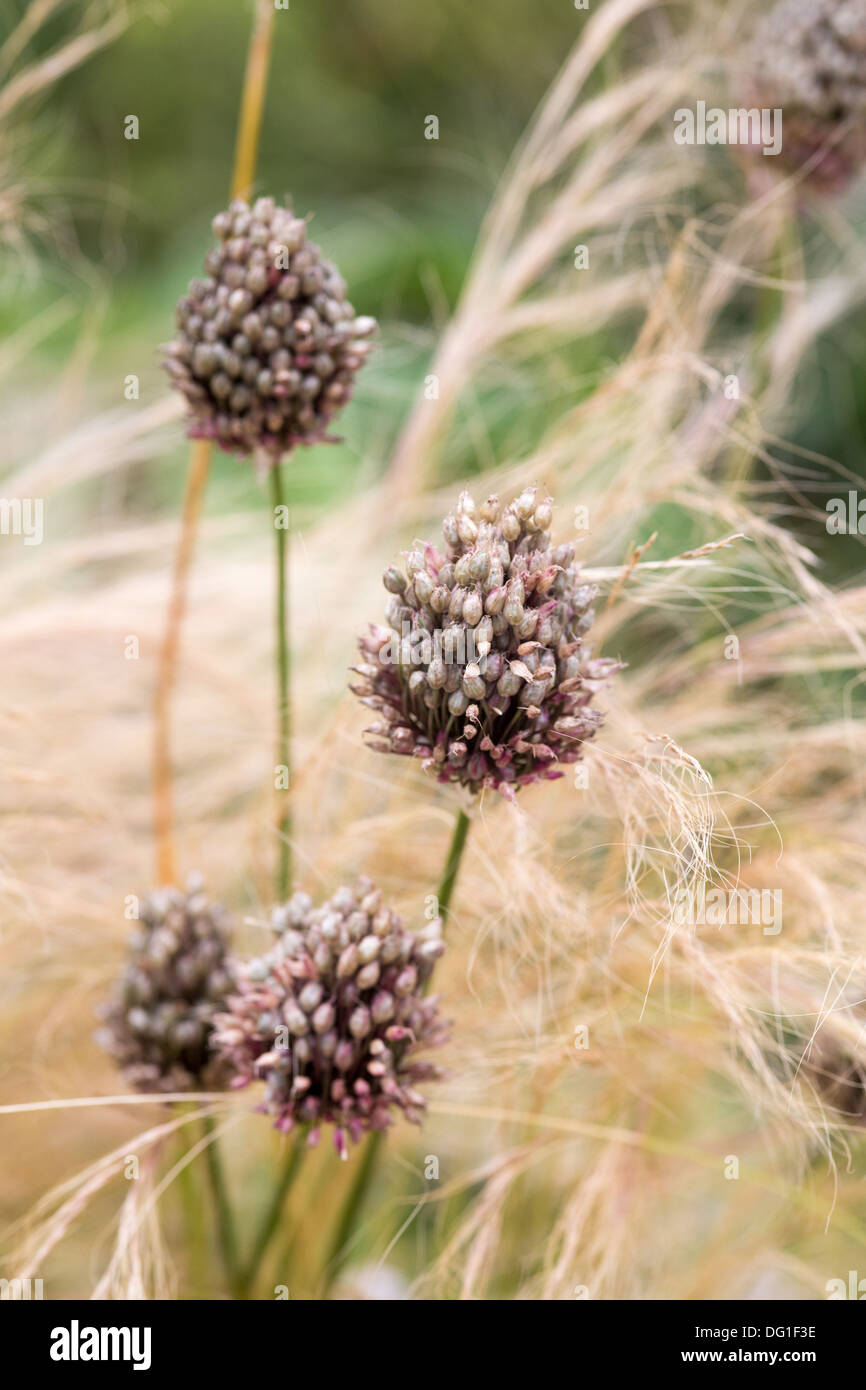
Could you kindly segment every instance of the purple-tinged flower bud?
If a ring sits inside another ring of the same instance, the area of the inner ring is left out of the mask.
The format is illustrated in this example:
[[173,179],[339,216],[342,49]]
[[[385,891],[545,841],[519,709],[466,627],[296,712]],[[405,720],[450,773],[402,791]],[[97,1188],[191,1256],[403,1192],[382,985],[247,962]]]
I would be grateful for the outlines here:
[[425,570],[414,577],[413,585],[417,599],[423,604],[428,602],[435,586],[433,580]]
[[418,574],[423,572],[426,568],[426,562],[424,554],[420,550],[414,549],[407,553],[405,563],[406,573],[410,579],[414,579]]
[[341,979],[354,974],[359,962],[359,953],[357,944],[351,943],[340,954],[337,966],[337,979]]
[[405,591],[406,585],[406,578],[394,565],[385,570],[383,577],[383,582],[386,589],[392,594],[399,595]]
[[486,551],[476,550],[471,556],[469,562],[470,578],[477,582],[483,582],[488,577],[491,566],[490,554]]
[[366,964],[376,960],[380,953],[382,945],[381,939],[376,935],[372,933],[362,938],[358,945],[358,955],[361,963]]
[[289,999],[283,1007],[283,1018],[290,1032],[294,1035],[299,1037],[304,1035],[309,1029],[309,1021],[303,1010],[294,999]]
[[468,755],[468,749],[466,744],[461,741],[455,741],[449,744],[448,753],[448,762],[454,767],[461,767],[465,762]]
[[207,901],[198,878],[193,878],[185,893],[173,888],[158,891],[142,901],[139,929],[131,936],[129,962],[116,984],[112,1000],[99,1011],[104,1022],[96,1037],[122,1069],[129,1084],[139,1090],[168,1092],[218,1088],[226,1082],[226,1068],[211,1049],[214,1021],[234,985],[234,975],[227,958],[232,926],[223,908]]
[[463,604],[462,613],[463,622],[469,627],[473,627],[480,621],[483,611],[483,605],[481,597],[476,591],[470,591],[466,596]]
[[531,522],[534,529],[540,531],[546,531],[551,527],[553,516],[553,509],[551,501],[548,500],[537,506],[531,519]]
[[364,1006],[358,1006],[350,1016],[348,1026],[353,1038],[362,1039],[370,1032],[371,1020],[370,1010]]
[[323,988],[320,982],[316,981],[311,981],[303,987],[298,997],[298,1001],[302,1009],[307,1013],[311,1013],[316,1009],[322,998],[323,992]]
[[536,503],[537,489],[531,487],[524,490],[512,504],[513,509],[516,515],[521,522],[526,522],[532,514]]
[[[247,970],[218,1023],[217,1040],[221,1054],[235,1068],[237,1086],[261,1079],[265,1084],[264,1108],[274,1115],[277,1127],[286,1132],[300,1125],[310,1128],[309,1142],[316,1142],[323,1124],[333,1124],[342,1136],[357,1140],[366,1129],[384,1127],[396,1109],[418,1122],[424,1105],[413,1083],[438,1073],[429,1063],[416,1060],[416,1051],[443,1039],[435,1001],[425,996],[425,988],[441,945],[441,923],[425,923],[420,933],[409,932],[367,879],[353,889],[341,888],[324,907],[316,908],[301,894],[273,913],[278,945],[263,962],[266,977],[253,978]],[[336,940],[342,945],[341,957],[354,948],[360,968],[340,977],[331,944]],[[328,947],[330,960],[323,972],[310,977],[320,944]],[[287,1046],[274,1047],[274,1033],[283,1020],[291,1020]],[[301,1004],[313,1004],[314,986],[320,998],[309,1018]],[[298,970],[303,970],[297,1002],[293,995]],[[291,1027],[302,1019],[306,1030],[300,1036]]]
[[466,667],[462,685],[463,693],[470,699],[482,699],[486,694],[486,683],[480,673],[477,665],[472,664]]
[[358,989],[362,991],[368,990],[378,983],[381,973],[381,967],[377,961],[371,961],[370,963],[361,967],[358,972],[356,978],[356,984]]
[[318,1007],[313,1014],[312,1021],[314,1031],[319,1035],[327,1034],[332,1028],[336,1017],[336,1013],[333,1005],[329,1002],[325,1002]]
[[371,1008],[372,1020],[377,1024],[382,1024],[387,1022],[393,1017],[395,1005],[393,996],[383,989],[374,997]]
[[456,622],[461,619],[463,612],[463,606],[467,595],[465,589],[458,586],[454,588],[451,594],[448,611],[448,616],[452,621]]
[[484,616],[475,629],[474,637],[476,648],[479,653],[483,658],[489,651],[493,636],[493,628],[492,619],[488,616]]
[[447,673],[444,661],[437,656],[427,667],[426,678],[427,684],[433,689],[438,689],[444,686],[446,682]]
[[400,974],[396,980],[394,988],[397,995],[402,996],[410,995],[415,991],[417,984],[417,969],[413,966],[407,966]]
[[[360,642],[363,663],[354,669],[362,676],[352,691],[379,713],[372,748],[418,758],[439,780],[457,782],[476,794],[489,786],[512,798],[521,786],[554,775],[553,764],[574,762],[581,754],[580,745],[600,728],[600,715],[585,708],[589,699],[618,666],[610,662],[595,677],[582,650],[582,639],[591,624],[594,587],[582,582],[571,545],[551,547],[548,531],[553,505],[530,488],[502,511],[497,498],[483,505],[479,521],[469,496],[461,495],[455,513],[444,519],[445,555],[419,541],[407,559],[407,574],[435,577],[428,604],[414,614],[392,596],[385,613],[396,632],[410,619],[433,641],[434,659],[425,670],[423,684],[384,659],[378,628]],[[571,716],[580,710],[579,728],[567,738],[548,728],[551,717]],[[452,722],[465,716],[463,730]]]
[[502,585],[494,588],[487,594],[485,601],[485,611],[492,616],[497,616],[502,612],[507,596],[507,591],[506,586]]
[[[206,280],[194,280],[177,308],[178,336],[166,351],[166,366],[174,386],[185,395],[190,409],[190,434],[212,440],[229,452],[244,455],[259,450],[277,460],[298,445],[323,440],[331,419],[350,397],[354,378],[371,347],[367,340],[377,326],[370,316],[356,317],[339,273],[306,238],[306,224],[270,199],[259,199],[260,215],[253,216],[249,210],[217,215],[211,224],[220,244],[205,257]],[[269,356],[288,347],[297,357],[298,372],[289,359],[276,368]],[[202,347],[228,349],[218,372],[212,355],[198,351]],[[255,393],[233,392],[225,386],[234,378],[256,388]]]

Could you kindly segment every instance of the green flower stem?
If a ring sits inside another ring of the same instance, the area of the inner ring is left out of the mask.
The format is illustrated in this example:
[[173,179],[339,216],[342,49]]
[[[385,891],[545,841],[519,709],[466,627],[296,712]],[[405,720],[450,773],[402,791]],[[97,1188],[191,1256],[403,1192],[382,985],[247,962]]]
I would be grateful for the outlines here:
[[470,822],[468,815],[461,809],[457,815],[444,869],[438,892],[438,914],[444,919],[448,912],[469,830]]
[[270,1243],[278,1229],[286,1197],[300,1166],[306,1150],[303,1135],[299,1134],[289,1147],[279,1180],[273,1191],[270,1203],[263,1217],[256,1236],[252,1252],[240,1280],[241,1297],[247,1298],[253,1286]]
[[277,548],[276,555],[277,588],[276,593],[276,627],[278,735],[278,764],[287,769],[288,787],[279,793],[282,799],[277,824],[279,843],[276,888],[277,901],[281,903],[288,897],[291,885],[291,847],[290,840],[292,827],[290,802],[291,790],[291,722],[289,692],[290,672],[289,611],[288,589],[289,579],[289,526],[279,524],[283,519],[277,511],[284,508],[282,466],[278,461],[271,469],[271,491]]
[[341,1211],[337,1226],[331,1239],[328,1256],[325,1267],[322,1291],[322,1298],[328,1297],[335,1281],[343,1266],[351,1248],[349,1242],[359,1213],[365,1200],[372,1178],[378,1154],[384,1139],[385,1130],[378,1130],[369,1135],[355,1173],[353,1181]]
[[[367,1140],[363,1154],[341,1212],[337,1226],[331,1240],[323,1278],[322,1298],[327,1298],[351,1248],[350,1239],[373,1177],[377,1157],[385,1136],[385,1131],[379,1130],[372,1133]],[[469,831],[470,819],[461,808],[457,815],[437,896],[439,915],[444,918],[449,909]]]
[[219,1151],[215,1123],[212,1116],[208,1115],[203,1120],[204,1135],[210,1139],[204,1150],[216,1217],[218,1242],[228,1285],[233,1296],[239,1296],[240,1288],[238,1249],[234,1223]]
[[[195,441],[187,482],[181,536],[176,559],[173,586],[159,659],[154,706],[154,792],[158,882],[168,884],[176,881],[171,743],[171,700],[179,657],[181,629],[185,612],[188,577],[204,494],[209,474],[212,449],[208,441]],[[268,78],[275,13],[274,0],[256,0],[253,27],[244,74],[230,196],[249,198],[254,179]],[[204,1133],[210,1140],[204,1151],[216,1214],[218,1240],[229,1287],[234,1295],[239,1289],[238,1252],[234,1224],[212,1117],[204,1118]],[[199,1219],[189,1188],[185,1189],[184,1203],[191,1239],[196,1243],[200,1234],[195,1223]]]
[[[287,772],[287,786],[278,793],[281,799],[277,821],[278,843],[278,860],[275,880],[276,900],[283,903],[289,895],[291,887],[291,737],[290,688],[291,658],[289,628],[289,531],[284,515],[285,503],[281,462],[276,461],[270,471],[272,518],[276,539],[276,680],[278,733],[277,764]],[[276,1184],[256,1237],[250,1259],[239,1278],[239,1297],[246,1298],[254,1284],[266,1252],[278,1227],[286,1195],[297,1171],[304,1151],[303,1141],[299,1138],[290,1146],[281,1175]]]
[[206,1286],[206,1271],[210,1265],[209,1240],[202,1198],[203,1194],[196,1177],[195,1164],[185,1161],[189,1142],[188,1137],[182,1130],[177,1137],[178,1161],[179,1165],[178,1182],[185,1236],[185,1247],[187,1268],[196,1289]]
[[[297,1225],[293,1223],[285,1232],[285,1236],[273,1261],[272,1268],[279,1282],[289,1285],[293,1276],[295,1260],[299,1247],[299,1235],[304,1235],[303,1231],[299,1232]],[[305,1194],[304,1201],[305,1209],[314,1211],[320,1209],[328,1203],[324,1191],[330,1180],[330,1166],[320,1162],[318,1173],[311,1178],[309,1188]]]

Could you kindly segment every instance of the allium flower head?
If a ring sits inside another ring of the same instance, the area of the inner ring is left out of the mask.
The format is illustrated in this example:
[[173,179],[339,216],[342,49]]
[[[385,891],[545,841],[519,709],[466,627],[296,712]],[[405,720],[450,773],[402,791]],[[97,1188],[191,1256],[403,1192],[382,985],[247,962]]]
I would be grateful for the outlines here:
[[214,218],[213,229],[220,244],[205,257],[206,279],[194,279],[176,308],[177,336],[167,347],[165,364],[174,385],[187,398],[192,418],[189,434],[213,440],[223,449],[242,456],[261,448],[277,459],[298,445],[321,441],[334,414],[349,401],[355,375],[371,348],[367,340],[377,327],[375,319],[356,316],[338,271],[307,238],[306,222],[268,198],[260,198],[250,207],[239,199]]
[[862,0],[780,0],[758,24],[752,47],[752,65],[758,106],[783,109],[782,161],[793,170],[811,165],[809,177],[815,183],[831,189],[845,184],[866,160],[866,3]]
[[209,1089],[219,1084],[221,1068],[215,1061],[210,1045],[215,1014],[222,1005],[233,981],[227,954],[232,928],[224,908],[207,900],[199,880],[191,878],[186,893],[170,887],[151,894],[142,904],[139,922],[129,941],[130,955],[110,1003],[100,1011],[105,1022],[96,1039],[117,1060],[129,1084],[142,1091],[172,1092],[200,1088]]
[[603,720],[600,712],[591,706],[592,697],[619,663],[591,658],[583,639],[592,622],[595,587],[581,581],[571,544],[551,545],[552,502],[530,487],[504,508],[493,495],[479,509],[465,491],[443,525],[445,553],[419,541],[406,557],[405,573],[395,566],[385,571],[384,583],[391,596],[385,609],[389,628],[374,626],[359,642],[362,658],[352,690],[381,717],[367,732],[374,750],[418,757],[445,782],[457,782],[473,793],[492,787],[510,797],[520,785],[564,775],[555,765],[575,763]]
[[272,912],[272,925],[277,937],[275,947],[264,957],[249,963],[217,1024],[215,1042],[236,1073],[236,1086],[260,1079],[266,1084],[262,1111],[276,1116],[276,1127],[287,1132],[298,1126],[309,1126],[309,1143],[319,1142],[321,1124],[334,1124],[336,1148],[345,1157],[347,1135],[356,1142],[364,1131],[385,1129],[396,1109],[418,1123],[426,1102],[414,1083],[440,1074],[431,1063],[417,1058],[417,1050],[442,1042],[446,1028],[439,1020],[436,999],[425,997],[424,989],[443,946],[438,918],[414,933],[386,906],[370,880],[362,877],[354,888],[342,887],[318,909],[307,894],[299,892]]
[[814,1090],[826,1105],[856,1125],[866,1125],[866,1067],[863,1060],[839,1039],[826,1034],[823,1028],[814,1036],[804,1040],[805,1050],[798,1066],[798,1074],[801,1080]]

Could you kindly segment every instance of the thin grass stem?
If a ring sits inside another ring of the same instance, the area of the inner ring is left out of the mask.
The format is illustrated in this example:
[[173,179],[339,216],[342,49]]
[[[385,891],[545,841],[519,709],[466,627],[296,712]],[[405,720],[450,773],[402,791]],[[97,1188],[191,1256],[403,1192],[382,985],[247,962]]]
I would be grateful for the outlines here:
[[175,884],[177,872],[174,832],[170,708],[177,671],[181,630],[187,603],[188,578],[203,499],[209,471],[211,448],[206,441],[196,441],[193,446],[183,505],[181,533],[175,557],[172,585],[162,643],[158,658],[153,710],[154,720],[153,765],[154,797],[154,823],[158,885]]

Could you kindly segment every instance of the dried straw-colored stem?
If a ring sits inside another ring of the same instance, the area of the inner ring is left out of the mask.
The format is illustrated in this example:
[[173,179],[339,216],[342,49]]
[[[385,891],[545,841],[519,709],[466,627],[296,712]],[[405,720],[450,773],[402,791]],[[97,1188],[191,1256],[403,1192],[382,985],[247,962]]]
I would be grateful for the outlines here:
[[249,198],[255,174],[271,47],[275,9],[273,0],[257,0],[253,28],[247,60],[238,126],[231,190],[231,197]]
[[[172,784],[171,730],[171,700],[177,672],[181,629],[187,601],[188,579],[205,489],[208,481],[212,449],[208,441],[197,441],[193,446],[187,479],[181,526],[165,629],[158,660],[154,706],[153,782],[157,877],[159,884],[175,883],[177,872]],[[257,0],[252,34],[245,71],[231,185],[231,197],[247,197],[253,183],[265,96],[275,10],[271,0]]]
[[174,824],[170,729],[171,697],[176,676],[181,627],[187,603],[188,579],[202,503],[209,472],[211,448],[206,441],[196,441],[193,446],[184,499],[180,540],[176,551],[172,586],[158,666],[154,703],[154,735],[153,758],[155,834],[157,861],[157,882],[171,885],[176,879],[176,860],[173,831]]

